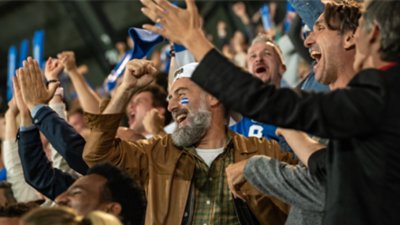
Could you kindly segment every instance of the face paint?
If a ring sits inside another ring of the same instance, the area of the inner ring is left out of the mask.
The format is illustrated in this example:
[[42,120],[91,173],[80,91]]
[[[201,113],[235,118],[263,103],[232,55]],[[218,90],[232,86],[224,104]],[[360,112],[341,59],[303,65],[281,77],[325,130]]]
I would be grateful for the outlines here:
[[183,105],[187,105],[189,102],[188,98],[186,97],[180,99],[180,104]]

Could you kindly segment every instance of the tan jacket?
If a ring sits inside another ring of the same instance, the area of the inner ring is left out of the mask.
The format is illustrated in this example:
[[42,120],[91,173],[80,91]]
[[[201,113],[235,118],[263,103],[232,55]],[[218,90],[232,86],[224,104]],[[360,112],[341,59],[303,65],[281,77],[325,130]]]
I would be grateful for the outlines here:
[[[95,115],[87,114],[86,118],[92,130],[90,137],[85,145],[83,157],[89,166],[106,161],[126,170],[131,174],[142,184],[146,191],[147,202],[146,225],[179,225],[182,221],[195,167],[194,159],[184,151],[173,144],[170,135],[162,137],[155,137],[150,140],[143,140],[135,142],[126,142],[114,138],[120,119],[122,115]],[[246,184],[243,189],[249,197],[248,205],[261,224],[277,225],[284,224],[287,212],[287,206],[278,200],[264,195],[252,188]],[[291,155],[283,153],[276,142],[255,138],[247,138],[231,132],[235,162],[246,159],[254,155],[266,155],[283,161],[292,162]]]

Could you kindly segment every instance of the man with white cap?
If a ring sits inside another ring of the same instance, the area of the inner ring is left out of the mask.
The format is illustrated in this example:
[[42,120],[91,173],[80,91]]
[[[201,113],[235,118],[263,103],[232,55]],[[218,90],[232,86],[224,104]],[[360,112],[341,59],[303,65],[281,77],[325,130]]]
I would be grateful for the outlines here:
[[247,204],[234,199],[230,193],[226,179],[225,170],[228,164],[246,159],[254,155],[267,155],[277,159],[290,162],[290,155],[282,152],[276,142],[255,138],[246,138],[227,130],[227,114],[223,105],[216,99],[191,81],[190,77],[198,63],[188,64],[176,70],[173,82],[170,87],[168,98],[169,102],[168,108],[177,124],[177,128],[172,134],[163,136],[156,136],[149,140],[143,140],[135,142],[126,142],[114,138],[120,120],[123,115],[124,108],[135,90],[145,87],[151,83],[156,70],[150,61],[144,60],[133,60],[127,63],[122,83],[118,88],[115,95],[101,115],[88,114],[87,116],[92,132],[87,141],[83,156],[86,162],[91,166],[99,162],[108,161],[117,166],[126,170],[144,186],[148,203],[146,214],[146,224],[283,224],[286,217],[286,205],[273,198],[265,196],[247,185],[242,188],[247,195]]

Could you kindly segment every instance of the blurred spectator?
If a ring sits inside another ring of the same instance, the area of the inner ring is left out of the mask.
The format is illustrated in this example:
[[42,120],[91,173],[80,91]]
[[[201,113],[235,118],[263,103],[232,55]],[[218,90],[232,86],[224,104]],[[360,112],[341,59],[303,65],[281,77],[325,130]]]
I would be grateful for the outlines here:
[[0,225],[21,225],[21,217],[22,217],[34,209],[39,207],[39,204],[35,202],[30,202],[26,203],[16,203],[5,206],[0,206]]
[[[95,211],[90,213],[86,216],[82,217],[72,209],[61,207],[56,207],[50,208],[44,207],[33,210],[21,218],[21,221],[19,225],[49,225],[47,224],[56,225],[122,225],[122,223],[115,217],[110,214],[103,212],[99,211]],[[140,223],[135,223],[131,225],[140,225]]]

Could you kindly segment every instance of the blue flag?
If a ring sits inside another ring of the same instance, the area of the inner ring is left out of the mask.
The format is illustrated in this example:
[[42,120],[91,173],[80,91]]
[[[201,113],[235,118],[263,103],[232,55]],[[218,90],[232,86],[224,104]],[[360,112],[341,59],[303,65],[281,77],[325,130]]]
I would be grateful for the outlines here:
[[26,39],[25,39],[21,42],[20,46],[20,50],[18,65],[20,67],[22,67],[22,62],[27,59],[28,55],[29,45],[29,41]]
[[41,69],[44,69],[44,59],[43,61],[44,53],[44,31],[42,30],[37,30],[34,34],[32,42],[33,50],[33,58],[37,60],[39,65]]
[[13,90],[12,79],[15,74],[16,69],[17,65],[17,50],[15,46],[11,46],[9,49],[8,54],[8,64],[7,83],[7,101],[9,101],[12,99],[13,95]]

